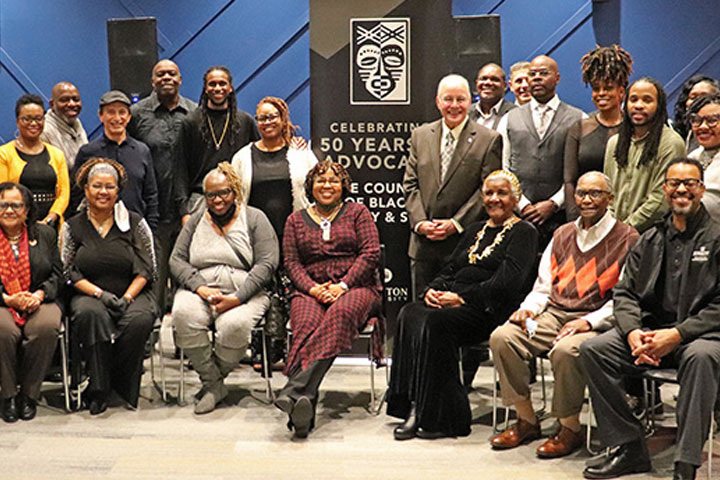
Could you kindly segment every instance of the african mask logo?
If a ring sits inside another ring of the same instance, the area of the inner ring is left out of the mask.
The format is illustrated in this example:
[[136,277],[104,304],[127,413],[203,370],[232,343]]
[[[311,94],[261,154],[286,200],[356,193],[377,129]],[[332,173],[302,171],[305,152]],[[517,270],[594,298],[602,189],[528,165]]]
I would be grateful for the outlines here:
[[350,58],[351,76],[350,81],[351,105],[410,104],[410,80],[409,63],[410,43],[409,39],[410,29],[410,18],[381,19],[351,19],[351,53]]

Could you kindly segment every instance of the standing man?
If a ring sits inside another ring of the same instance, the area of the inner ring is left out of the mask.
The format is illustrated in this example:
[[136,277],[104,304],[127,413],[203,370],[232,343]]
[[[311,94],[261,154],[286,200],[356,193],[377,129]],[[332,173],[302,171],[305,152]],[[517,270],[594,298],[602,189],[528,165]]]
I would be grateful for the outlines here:
[[453,74],[444,77],[439,83],[435,103],[443,118],[421,126],[412,131],[410,153],[403,181],[406,204],[412,230],[409,248],[411,263],[413,298],[417,298],[444,265],[445,259],[451,254],[464,227],[480,219],[483,209],[481,187],[486,176],[500,167],[502,139],[499,134],[468,120],[471,99],[469,85],[466,79],[459,75]]
[[[143,143],[129,136],[126,129],[131,117],[130,112],[131,101],[122,91],[111,90],[101,96],[98,116],[104,127],[103,136],[80,148],[76,159],[71,177],[74,179],[79,168],[88,160],[97,157],[108,158],[116,161],[124,167],[128,179],[120,192],[120,198],[128,209],[143,216],[153,231],[157,229],[159,217],[158,212],[158,195],[152,159],[149,148]],[[85,193],[76,185],[72,185],[68,217],[74,214]]]
[[511,111],[501,120],[498,130],[503,136],[503,166],[515,173],[519,180],[523,191],[523,197],[518,206],[524,218],[538,226],[542,247],[548,244],[555,229],[565,222],[564,207],[564,153],[565,141],[569,128],[583,117],[584,112],[560,100],[555,91],[560,79],[557,63],[550,57],[542,55],[533,59],[529,69],[530,87],[532,98],[529,102]]
[[684,142],[681,136],[667,125],[666,95],[660,83],[648,76],[634,82],[627,91],[623,111],[623,121],[620,125],[618,133],[609,139],[605,151],[604,172],[611,180],[616,199],[612,208],[617,219],[634,227],[641,233],[647,230],[667,212],[668,205],[664,204],[662,187],[666,168],[670,161],[685,154]]
[[259,140],[260,136],[251,116],[237,108],[237,100],[233,85],[232,74],[226,66],[212,66],[206,72],[203,79],[203,89],[198,108],[186,116],[182,122],[178,170],[175,179],[175,189],[174,194],[183,224],[189,219],[190,213],[202,197],[202,183],[205,175],[223,161],[230,162],[235,152],[252,141]]
[[529,102],[531,98],[529,78],[528,74],[530,66],[530,62],[523,61],[512,64],[510,71],[510,89],[516,98],[515,105],[519,106]]
[[501,118],[508,112],[516,106],[511,103],[503,99],[507,86],[505,73],[500,66],[494,63],[488,63],[481,68],[476,79],[476,87],[480,100],[472,105],[469,115],[470,119],[489,129],[496,130]]
[[40,137],[43,142],[49,143],[64,152],[69,172],[72,170],[78,150],[84,145],[88,143],[88,138],[79,117],[82,107],[82,102],[78,89],[72,84],[68,82],[60,82],[53,87],[49,103],[51,108],[46,112],[44,130]]
[[[582,446],[583,440],[579,418],[582,409],[586,382],[579,361],[579,347],[581,343],[611,328],[613,311],[612,288],[617,282],[628,252],[639,236],[635,229],[614,219],[608,210],[613,198],[608,178],[600,172],[590,171],[579,178],[574,197],[580,216],[578,220],[566,224],[556,230],[553,239],[543,254],[533,289],[507,323],[497,328],[490,337],[490,344],[499,377],[501,395],[505,405],[514,406],[518,416],[518,422],[490,440],[494,449],[508,449],[540,437],[541,428],[530,398],[530,375],[528,359],[547,353],[554,372],[555,388],[552,400],[552,414],[557,417],[561,426],[560,431],[537,448],[537,455],[542,458],[554,458],[568,455]],[[539,325],[533,336],[529,334],[526,325],[527,319],[534,319]]]
[[168,260],[180,227],[179,213],[173,197],[174,176],[179,164],[178,150],[182,120],[197,107],[195,103],[179,94],[182,78],[178,66],[170,60],[165,59],[159,61],[153,68],[151,80],[154,89],[148,97],[131,106],[130,111],[132,116],[128,129],[128,134],[146,144],[150,149],[158,191],[159,224],[155,232],[158,266],[158,280],[155,284],[155,293],[162,313],[168,312],[166,296],[168,272]]
[[623,277],[613,291],[614,311],[617,327],[580,345],[580,359],[587,378],[600,437],[605,445],[619,447],[601,463],[586,467],[585,478],[614,478],[625,474],[649,471],[651,467],[643,426],[633,414],[625,400],[622,376],[637,375],[652,367],[677,368],[680,387],[677,403],[677,429],[674,480],[695,479],[695,471],[702,462],[702,449],[710,429],[711,413],[717,396],[720,379],[720,285],[717,273],[720,269],[720,225],[713,221],[701,202],[704,190],[702,165],[696,160],[679,158],[670,162],[666,169],[662,189],[672,214],[644,233],[628,255]]

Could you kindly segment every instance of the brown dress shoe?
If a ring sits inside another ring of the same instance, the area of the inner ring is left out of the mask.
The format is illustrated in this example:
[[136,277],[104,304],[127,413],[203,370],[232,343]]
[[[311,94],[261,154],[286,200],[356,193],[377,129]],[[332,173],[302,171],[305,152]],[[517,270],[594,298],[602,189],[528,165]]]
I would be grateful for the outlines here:
[[541,433],[540,422],[536,418],[536,423],[532,424],[519,418],[517,422],[503,432],[494,437],[491,441],[492,448],[497,449],[507,449],[516,447],[522,443],[534,440],[540,437]]
[[582,431],[574,432],[562,425],[557,435],[550,438],[537,448],[537,455],[541,458],[556,458],[568,455],[576,450],[583,444]]

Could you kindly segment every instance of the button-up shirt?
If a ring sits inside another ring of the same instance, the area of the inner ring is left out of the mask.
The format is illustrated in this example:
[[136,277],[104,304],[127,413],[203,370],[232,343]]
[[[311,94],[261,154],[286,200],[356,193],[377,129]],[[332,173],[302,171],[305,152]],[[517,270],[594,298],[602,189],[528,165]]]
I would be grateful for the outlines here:
[[486,115],[482,110],[479,102],[478,101],[475,109],[477,114],[476,122],[481,125],[489,129],[493,129],[495,121],[499,116],[499,111],[503,101],[502,97],[496,104],[492,106]]
[[132,119],[128,127],[128,134],[146,144],[150,149],[157,183],[159,216],[161,222],[172,222],[177,220],[178,216],[177,207],[173,199],[174,172],[178,169],[178,149],[182,119],[197,107],[196,103],[184,97],[180,96],[177,106],[170,110],[158,100],[157,94],[153,91],[148,97],[131,106]]
[[[120,144],[108,138],[104,135],[82,147],[78,153],[71,178],[75,178],[78,169],[89,159],[97,157],[108,158],[119,162],[125,169],[127,181],[120,193],[120,197],[128,209],[136,212],[144,217],[154,232],[158,224],[158,193],[152,159],[149,148],[143,143],[129,136]],[[74,214],[84,196],[84,192],[74,184],[71,195],[69,214]]]

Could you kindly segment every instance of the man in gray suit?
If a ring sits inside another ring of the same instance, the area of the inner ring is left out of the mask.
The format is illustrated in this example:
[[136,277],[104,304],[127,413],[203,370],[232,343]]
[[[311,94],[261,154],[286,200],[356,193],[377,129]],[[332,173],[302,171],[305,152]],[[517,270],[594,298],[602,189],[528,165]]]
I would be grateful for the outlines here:
[[563,166],[565,138],[570,127],[584,116],[584,112],[560,100],[555,91],[560,78],[557,63],[550,57],[542,55],[533,59],[528,73],[532,98],[529,102],[509,112],[500,122],[498,130],[503,136],[503,166],[516,174],[522,186],[523,194],[519,207],[524,218],[534,223],[538,228],[543,246],[547,244],[552,236],[554,229],[565,222],[564,205]]
[[413,299],[422,293],[427,283],[435,277],[456,245],[459,233],[468,225],[480,219],[483,212],[481,186],[486,176],[501,166],[502,139],[498,133],[467,120],[471,102],[469,84],[465,78],[452,73],[441,80],[437,88],[436,105],[443,118],[416,128],[411,135],[411,148],[403,182],[404,193],[412,230],[409,248],[412,275]]
[[473,103],[469,114],[469,118],[481,125],[496,131],[501,118],[512,109],[517,107],[512,103],[503,99],[507,86],[505,73],[500,66],[494,63],[487,63],[479,70],[476,82],[476,91],[480,98],[478,102]]

